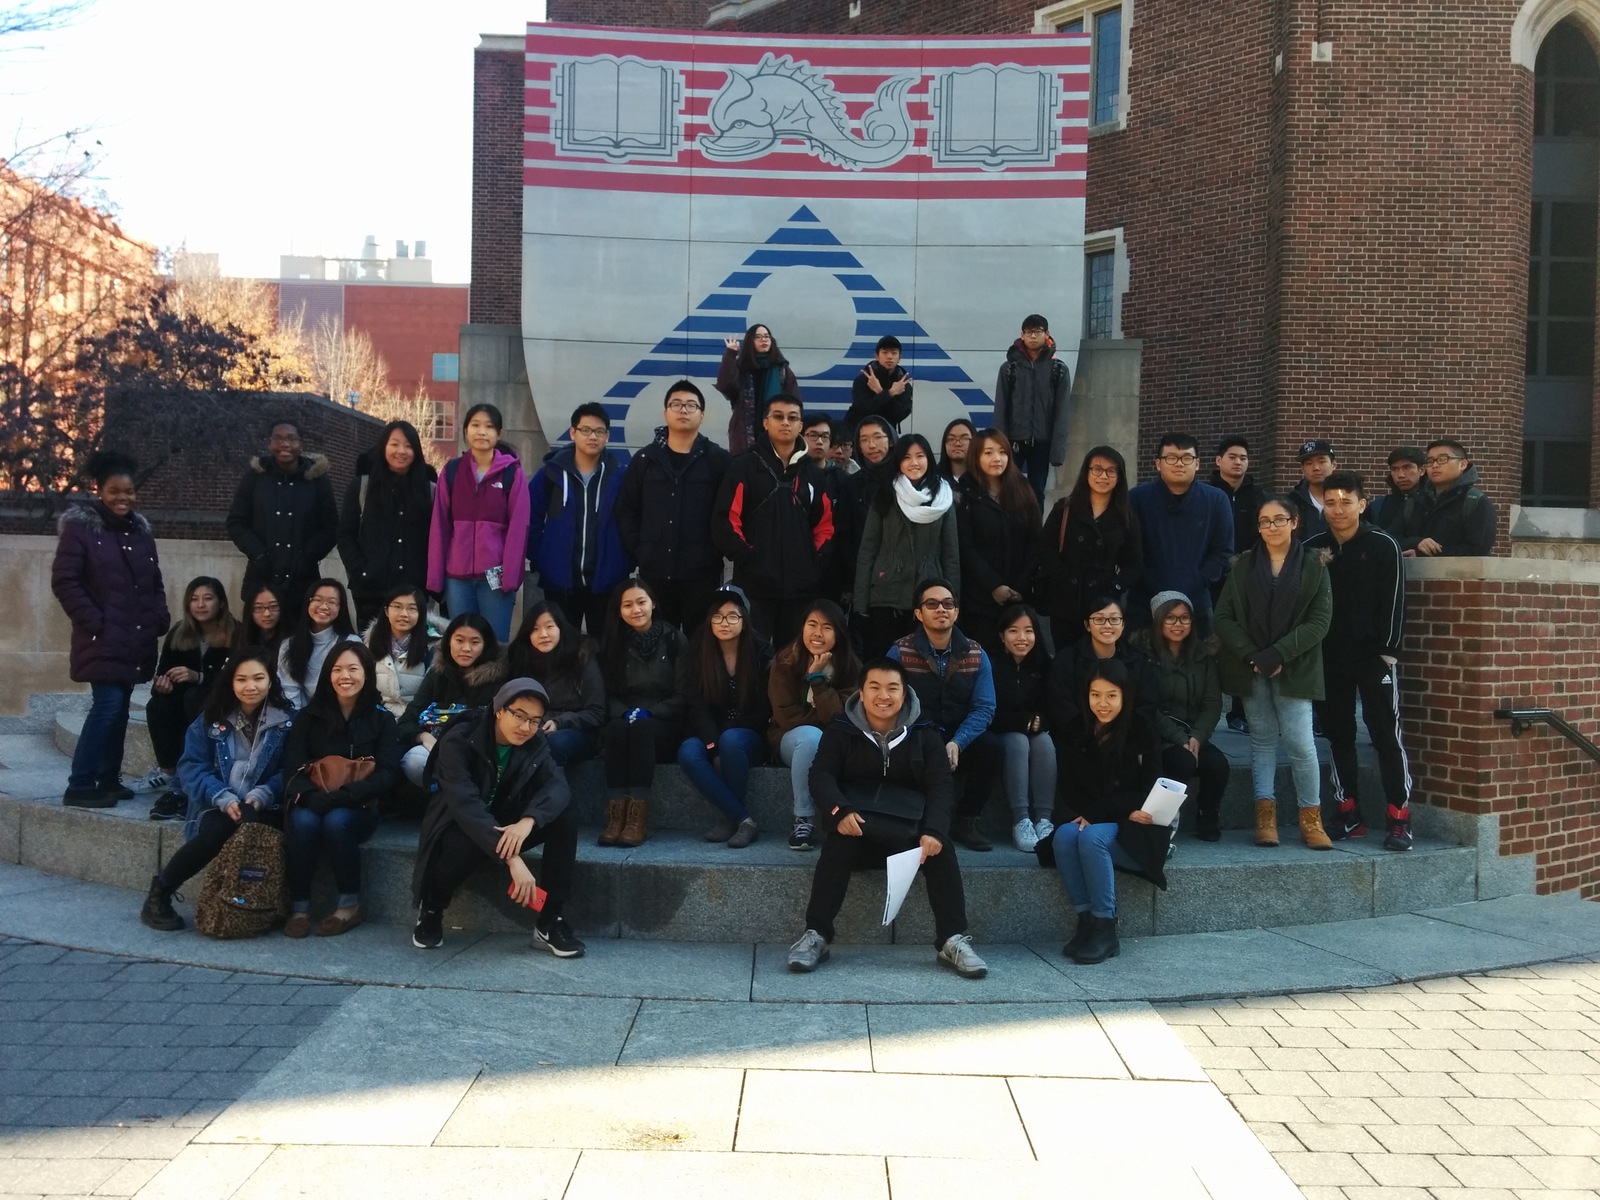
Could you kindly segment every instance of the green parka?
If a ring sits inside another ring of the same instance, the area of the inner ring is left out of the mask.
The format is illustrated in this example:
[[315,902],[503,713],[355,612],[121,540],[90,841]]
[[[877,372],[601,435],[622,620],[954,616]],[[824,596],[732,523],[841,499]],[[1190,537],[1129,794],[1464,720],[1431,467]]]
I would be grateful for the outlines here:
[[[1331,622],[1332,596],[1325,551],[1307,550],[1302,555],[1301,581],[1289,632],[1273,646],[1284,660],[1280,680],[1280,691],[1285,696],[1316,701],[1324,699],[1323,660],[1320,647]],[[1265,647],[1256,647],[1248,631],[1249,614],[1248,581],[1255,555],[1267,553],[1258,545],[1238,555],[1225,581],[1214,617],[1216,633],[1221,645],[1220,663],[1222,688],[1231,695],[1248,696],[1253,688],[1254,671],[1246,657]]]

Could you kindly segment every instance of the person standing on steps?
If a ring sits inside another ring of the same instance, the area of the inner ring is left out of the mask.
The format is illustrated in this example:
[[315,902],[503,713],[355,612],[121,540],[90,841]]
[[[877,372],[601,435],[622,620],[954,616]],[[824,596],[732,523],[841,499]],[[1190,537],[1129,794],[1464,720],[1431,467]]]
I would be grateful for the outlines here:
[[1023,600],[1040,535],[1041,511],[1034,493],[1018,469],[1005,434],[998,429],[984,429],[975,437],[970,456],[973,466],[967,477],[969,484],[958,504],[959,555],[964,598],[963,619],[967,634],[992,653],[997,653],[1000,610]]
[[1372,501],[1365,515],[1366,519],[1387,531],[1403,546],[1406,539],[1419,540],[1435,496],[1432,485],[1425,473],[1427,451],[1415,446],[1401,446],[1391,451],[1387,460],[1389,487],[1387,495]]
[[1191,434],[1171,432],[1161,435],[1155,464],[1158,476],[1131,489],[1128,497],[1143,540],[1143,572],[1128,601],[1129,611],[1142,626],[1151,596],[1163,591],[1178,591],[1190,597],[1195,606],[1196,632],[1203,637],[1211,632],[1211,585],[1223,578],[1234,555],[1233,511],[1224,493],[1195,479],[1198,464],[1197,443]]
[[182,930],[185,922],[171,907],[174,892],[208,865],[238,828],[253,820],[279,826],[287,738],[292,728],[293,709],[281,691],[273,659],[257,646],[238,652],[228,663],[196,721],[189,726],[178,768],[178,781],[189,803],[183,843],[153,878],[139,917],[144,925],[162,932]]
[[693,382],[684,378],[668,385],[663,410],[664,423],[652,443],[635,454],[627,467],[614,512],[622,547],[628,557],[639,564],[638,574],[660,604],[656,615],[687,633],[698,627],[723,576],[724,559],[710,537],[718,494],[731,460],[729,453],[699,432],[705,415],[705,397]]
[[[518,904],[535,907],[540,889],[546,894],[537,914],[532,945],[562,958],[582,957],[586,948],[562,915],[572,893],[578,834],[567,779],[552,757],[541,729],[547,711],[545,691],[535,679],[519,678],[502,685],[489,708],[474,710],[450,726],[442,736],[430,771],[433,790],[421,826],[411,890],[419,911],[411,942],[419,949],[437,949],[443,942],[443,915],[455,893],[478,867],[495,861],[509,871],[509,896]],[[538,881],[521,855],[532,846],[544,847]]]
[[913,390],[911,377],[900,364],[902,349],[899,339],[892,335],[884,335],[876,344],[874,361],[866,365],[852,382],[852,402],[845,416],[845,423],[853,428],[870,416],[882,417],[890,426],[892,436],[899,437],[900,425],[912,414]]
[[518,456],[499,441],[504,422],[499,409],[490,404],[474,404],[466,413],[462,431],[469,450],[446,464],[440,486],[436,489],[428,551],[427,590],[443,595],[450,617],[475,612],[486,617],[501,643],[509,639],[511,618],[524,575],[530,506],[528,483]]
[[1021,334],[1011,346],[998,373],[995,394],[994,424],[1011,439],[1013,457],[1035,492],[1038,504],[1043,505],[1050,468],[1065,462],[1071,383],[1070,373],[1059,357],[1045,317],[1032,313],[1022,320]]
[[976,434],[976,428],[971,421],[964,418],[957,418],[947,425],[941,437],[941,446],[937,473],[958,489],[968,473],[970,446]]
[[427,581],[429,540],[438,473],[425,460],[418,431],[409,422],[398,420],[385,424],[375,445],[357,457],[355,474],[346,493],[340,519],[338,545],[355,608],[357,626],[364,629],[380,616],[386,598],[397,586],[423,587]]
[[1332,849],[1321,819],[1319,768],[1313,734],[1313,705],[1325,696],[1321,645],[1329,630],[1333,605],[1326,550],[1306,549],[1296,536],[1297,508],[1288,497],[1267,496],[1257,517],[1261,543],[1238,556],[1223,588],[1216,619],[1222,685],[1232,694],[1244,694],[1249,725],[1256,814],[1255,844],[1270,847],[1279,845],[1275,796],[1277,752],[1281,743],[1289,759],[1299,808],[1299,827],[1304,844],[1315,851]]
[[727,338],[715,387],[729,401],[731,410],[728,428],[728,450],[735,457],[757,445],[759,423],[769,401],[780,396],[787,397],[797,405],[802,404],[802,396],[795,376],[769,328],[762,323],[749,326],[743,339]]
[[1322,514],[1324,479],[1338,468],[1335,449],[1331,441],[1323,439],[1311,439],[1302,444],[1299,450],[1299,459],[1302,477],[1288,496],[1296,504],[1299,520],[1297,530],[1301,541],[1327,530]]
[[959,604],[948,580],[935,578],[920,581],[913,592],[913,612],[918,626],[891,647],[887,657],[902,664],[908,685],[916,692],[923,712],[945,739],[944,749],[951,772],[962,785],[951,834],[961,845],[978,852],[993,850],[992,842],[980,831],[979,818],[1001,774],[1003,755],[999,739],[988,730],[995,712],[995,693],[991,661],[981,646],[969,640],[956,626]]
[[63,798],[64,806],[106,809],[135,794],[120,781],[133,686],[152,678],[157,662],[157,644],[170,622],[155,539],[147,520],[137,512],[136,463],[124,454],[101,452],[87,464],[97,497],[93,504],[68,506],[58,521],[59,538],[51,573],[52,591],[71,623],[69,678],[90,685],[91,703],[83,722]]
[[1328,572],[1332,596],[1332,615],[1322,651],[1326,696],[1317,707],[1331,750],[1336,807],[1335,838],[1360,838],[1368,834],[1355,790],[1358,779],[1355,714],[1357,698],[1377,756],[1387,805],[1384,850],[1406,851],[1412,848],[1409,802],[1412,784],[1407,756],[1400,738],[1398,661],[1404,634],[1404,580],[1399,545],[1391,535],[1364,520],[1367,503],[1360,475],[1343,471],[1330,474],[1323,482],[1327,531],[1306,540],[1306,549],[1329,552]]
[[530,483],[530,519],[527,554],[547,601],[560,607],[571,627],[598,638],[609,593],[633,568],[633,561],[624,553],[614,514],[629,458],[627,451],[607,449],[612,419],[600,403],[585,403],[573,411],[569,430],[571,445],[553,447]]
[[838,422],[813,412],[804,418],[801,443],[815,472],[815,482],[831,508],[834,530],[814,594],[841,604],[853,585],[855,557],[859,544],[859,530],[852,525],[854,510],[848,499],[849,477],[831,457],[833,431]]
[[[1264,492],[1249,473],[1250,449],[1248,441],[1240,435],[1229,435],[1219,442],[1215,459],[1215,468],[1207,482],[1228,497],[1233,512],[1234,526],[1234,552],[1239,553],[1258,542],[1257,516]],[[1233,696],[1227,716],[1228,729],[1240,733],[1248,733],[1243,697]],[[1220,595],[1223,580],[1219,577],[1210,587],[1213,606]]]
[[920,849],[921,868],[934,918],[937,961],[967,979],[982,979],[988,967],[971,946],[959,865],[948,841],[954,790],[938,729],[921,721],[918,699],[898,661],[880,658],[867,663],[860,694],[847,701],[844,713],[824,730],[811,770],[810,785],[829,833],[818,856],[805,916],[806,929],[790,948],[786,964],[791,972],[808,973],[827,960],[835,932],[834,921],[846,895],[853,870],[882,862],[890,854]]
[[1143,573],[1143,536],[1130,504],[1126,465],[1121,453],[1109,445],[1093,446],[1085,455],[1073,490],[1052,508],[1037,544],[1036,562],[1032,570],[1031,591],[1042,613],[1048,616],[1056,653],[1060,653],[1084,638],[1086,620],[1103,596],[1124,603]]
[[340,520],[326,456],[302,453],[302,430],[296,421],[282,417],[270,426],[268,453],[252,457],[231,503],[225,524],[229,538],[248,560],[241,595],[253,596],[260,584],[272,583],[291,599],[298,599],[312,582],[322,575],[321,560],[336,548]]
[[1492,554],[1497,527],[1495,506],[1478,486],[1479,474],[1464,445],[1454,439],[1441,439],[1430,442],[1426,449],[1426,466],[1434,497],[1423,519],[1422,533],[1419,538],[1405,538],[1400,542],[1406,557],[1429,557],[1486,556]]

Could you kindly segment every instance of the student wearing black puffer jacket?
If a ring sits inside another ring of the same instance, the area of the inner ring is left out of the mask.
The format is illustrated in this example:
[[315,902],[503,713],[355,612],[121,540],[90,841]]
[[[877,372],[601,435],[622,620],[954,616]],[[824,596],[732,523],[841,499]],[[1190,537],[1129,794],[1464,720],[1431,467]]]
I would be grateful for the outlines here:
[[385,425],[374,445],[357,457],[354,476],[346,492],[338,529],[338,551],[344,566],[355,608],[357,626],[364,629],[380,615],[386,595],[402,584],[424,589],[427,581],[429,544],[437,471],[424,460],[419,433],[408,421],[392,421]]
[[239,484],[227,516],[226,527],[230,539],[248,560],[241,595],[253,597],[262,583],[274,584],[287,596],[298,599],[322,574],[321,561],[337,544],[339,516],[326,457],[301,454],[302,434],[296,421],[281,418],[270,427],[269,453],[249,458],[249,466]]

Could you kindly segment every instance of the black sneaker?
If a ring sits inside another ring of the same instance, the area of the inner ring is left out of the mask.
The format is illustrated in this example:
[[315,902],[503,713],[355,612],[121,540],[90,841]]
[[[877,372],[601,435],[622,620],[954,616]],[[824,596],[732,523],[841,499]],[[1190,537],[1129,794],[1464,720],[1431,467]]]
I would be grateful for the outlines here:
[[1247,718],[1243,716],[1230,713],[1226,720],[1227,728],[1234,733],[1248,735],[1249,729]]
[[1342,840],[1367,837],[1369,831],[1360,814],[1359,803],[1355,798],[1347,797],[1338,803],[1334,824],[1331,834],[1334,840]]
[[1382,848],[1391,851],[1410,851],[1413,846],[1413,837],[1410,825],[1409,805],[1402,809],[1390,805],[1387,809],[1387,829]]
[[561,958],[571,958],[583,956],[586,949],[585,944],[574,935],[564,918],[557,917],[547,922],[536,924],[534,932],[534,943],[546,948],[554,955]]
[[102,784],[99,789],[100,794],[110,799],[114,802],[118,802],[135,798],[135,793],[127,787],[118,779]]
[[117,800],[104,794],[97,789],[68,789],[64,792],[62,802],[64,806],[91,809],[105,809],[115,807]]
[[814,848],[815,842],[815,828],[813,822],[809,817],[793,817],[792,830],[788,840],[788,847],[795,851],[808,851]]
[[443,941],[442,910],[427,909],[420,909],[412,937],[413,945],[420,949],[432,949],[440,947]]
[[164,821],[183,820],[186,814],[187,802],[186,797],[179,793],[167,792],[156,799],[152,805],[148,818],[153,821]]
[[981,852],[993,851],[993,844],[979,829],[977,819],[970,817],[956,818],[952,831],[953,838],[960,844],[971,850]]

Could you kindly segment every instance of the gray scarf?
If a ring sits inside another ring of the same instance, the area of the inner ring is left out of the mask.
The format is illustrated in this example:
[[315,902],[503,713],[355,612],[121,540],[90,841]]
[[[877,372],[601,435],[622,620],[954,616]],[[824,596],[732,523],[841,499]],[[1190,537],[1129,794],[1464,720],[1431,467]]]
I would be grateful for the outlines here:
[[1300,588],[1303,563],[1303,549],[1299,541],[1293,541],[1275,580],[1272,573],[1271,558],[1264,545],[1255,547],[1249,576],[1246,581],[1248,608],[1247,631],[1258,649],[1270,649],[1289,632]]

